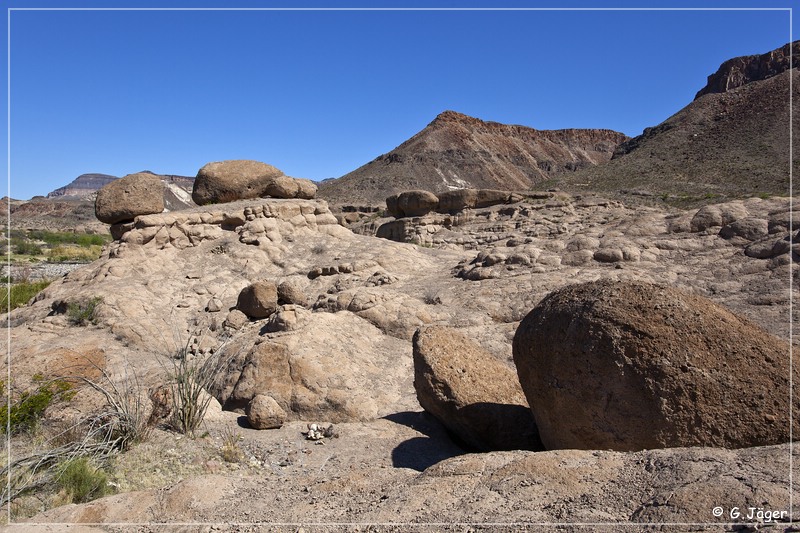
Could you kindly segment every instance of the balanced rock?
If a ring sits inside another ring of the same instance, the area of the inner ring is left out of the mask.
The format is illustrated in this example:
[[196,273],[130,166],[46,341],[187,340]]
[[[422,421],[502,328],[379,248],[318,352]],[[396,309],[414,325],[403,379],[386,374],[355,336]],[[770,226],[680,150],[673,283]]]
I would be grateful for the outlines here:
[[397,195],[392,195],[386,199],[387,209],[391,215],[396,218],[409,217],[416,217],[423,216],[436,209],[439,202],[438,196],[428,191],[420,190],[404,191]]
[[522,449],[542,449],[531,413],[514,371],[460,333],[450,328],[439,326],[432,326],[417,330],[413,338],[414,384],[419,403],[462,441],[472,448],[483,451]]
[[112,181],[98,190],[95,205],[95,215],[102,223],[113,224],[129,220],[133,220],[136,216],[160,213],[164,210],[164,187],[162,181],[155,175],[148,173],[138,173],[128,175],[120,179]]
[[268,395],[262,394],[256,394],[248,404],[245,410],[245,414],[251,427],[255,429],[278,429],[283,425],[287,418],[287,412],[279,405],[275,399]]
[[265,197],[313,199],[316,193],[316,185],[309,180],[292,178],[284,175],[279,169],[265,163],[249,160],[230,160],[208,163],[199,170],[193,185],[192,198],[199,205],[232,202],[238,200]]
[[258,319],[267,317],[276,311],[278,304],[277,286],[273,283],[268,281],[259,281],[244,288],[239,294],[236,307],[248,317]]
[[[609,449],[624,451],[681,446],[709,446],[735,448],[783,443],[789,440],[788,396],[789,380],[788,345],[711,301],[666,287],[639,282],[599,281],[565,287],[548,295],[522,321],[513,340],[513,355],[519,377],[546,448]],[[800,432],[800,425],[795,420],[794,433]],[[800,408],[796,397],[794,410]]]

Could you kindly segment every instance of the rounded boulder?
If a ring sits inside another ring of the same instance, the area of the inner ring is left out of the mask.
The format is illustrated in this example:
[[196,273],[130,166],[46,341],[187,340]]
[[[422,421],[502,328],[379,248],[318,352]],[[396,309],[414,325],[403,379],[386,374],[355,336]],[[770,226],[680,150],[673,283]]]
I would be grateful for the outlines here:
[[131,174],[107,184],[98,190],[95,205],[95,214],[97,219],[108,224],[114,224],[126,221],[133,220],[136,216],[161,213],[164,209],[164,185],[158,176],[148,173]]
[[257,394],[247,405],[245,412],[248,422],[253,429],[278,429],[283,425],[287,418],[287,414],[274,398],[268,395],[261,394]]
[[277,288],[274,283],[267,281],[260,281],[243,288],[238,297],[236,308],[242,312],[250,318],[259,319],[268,317],[278,309],[278,299]]
[[[789,383],[788,344],[707,299],[667,287],[639,282],[598,281],[564,287],[548,295],[522,320],[513,340],[513,354],[520,382],[536,420],[542,441],[547,449],[609,449],[622,451],[685,446],[708,446],[734,448],[769,445],[789,441]],[[800,430],[795,417],[794,434]],[[800,407],[795,398],[795,413]]]
[[265,163],[251,160],[229,160],[208,163],[199,170],[194,182],[192,193],[192,199],[199,205],[231,202],[244,199],[258,198],[268,195],[267,190],[278,187],[275,183],[284,178],[291,180],[278,169]]

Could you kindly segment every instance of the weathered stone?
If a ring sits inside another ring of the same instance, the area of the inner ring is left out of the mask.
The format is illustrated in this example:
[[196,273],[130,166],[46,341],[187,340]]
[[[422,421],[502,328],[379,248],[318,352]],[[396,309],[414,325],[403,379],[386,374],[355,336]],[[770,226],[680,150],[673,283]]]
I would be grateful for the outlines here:
[[387,208],[396,218],[409,217],[417,217],[425,215],[434,210],[438,204],[438,199],[436,195],[428,191],[416,190],[412,191],[406,191],[397,195],[396,201],[391,197],[387,198]]
[[414,385],[421,406],[436,417],[461,440],[471,447],[478,450],[541,449],[534,422],[514,371],[455,330],[437,325],[418,330],[413,337]]
[[[787,442],[789,435],[789,406],[785,392],[789,385],[788,346],[750,322],[701,297],[689,295],[667,287],[637,282],[599,281],[565,287],[548,295],[521,323],[514,338],[513,353],[522,387],[534,413],[543,443],[549,449],[566,448],[631,450],[680,446],[718,446],[735,448]],[[794,431],[800,430],[796,420]]]
[[259,319],[265,318],[274,313],[278,305],[278,301],[277,288],[274,283],[267,281],[259,281],[244,288],[239,294],[236,307],[246,315],[251,318]]
[[238,330],[242,328],[249,321],[247,316],[241,311],[237,309],[232,309],[228,314],[223,324],[223,325],[232,329]]
[[[161,213],[164,209],[164,185],[157,176],[147,173],[135,173],[111,182],[101,188],[97,193],[95,204],[95,216],[102,222],[109,224],[115,224],[125,221],[133,220],[137,216],[157,213]],[[117,236],[121,236],[121,232],[117,231]]]
[[225,161],[208,163],[199,170],[193,186],[192,198],[199,206],[211,203],[225,203],[243,199],[256,198],[264,196],[268,188],[273,185],[275,180],[286,176],[278,169],[265,163],[249,160],[229,160]]
[[287,414],[283,408],[271,396],[263,394],[257,394],[248,404],[245,412],[248,422],[252,428],[261,430],[266,429],[278,429],[283,425],[287,418]]
[[455,213],[468,208],[474,208],[477,202],[478,196],[478,189],[458,189],[456,190],[447,191],[437,194],[439,201],[436,211],[442,213]]
[[281,282],[277,287],[278,304],[293,304],[305,307],[308,305],[308,298],[300,281],[296,279],[291,279]]
[[767,220],[761,218],[747,217],[749,218],[740,219],[724,226],[720,229],[719,236],[725,239],[731,239],[737,237],[750,241],[754,241],[762,238],[768,236],[768,227]]

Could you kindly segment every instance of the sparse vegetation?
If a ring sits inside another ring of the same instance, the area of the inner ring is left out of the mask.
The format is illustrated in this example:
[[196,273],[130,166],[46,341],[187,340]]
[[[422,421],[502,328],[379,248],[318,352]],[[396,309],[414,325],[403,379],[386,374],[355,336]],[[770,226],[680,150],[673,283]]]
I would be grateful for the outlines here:
[[312,246],[311,251],[314,254],[321,254],[326,252],[328,248],[327,247],[324,243],[317,243]]
[[111,488],[108,482],[108,474],[101,468],[94,466],[86,456],[74,459],[70,459],[59,465],[56,480],[57,485],[65,494],[67,500],[71,503],[84,503],[109,494]]
[[[0,312],[5,313],[22,306],[26,304],[37,294],[50,285],[51,281],[47,280],[41,280],[39,281],[26,281],[18,283],[12,283],[8,291],[4,291],[0,297]],[[10,281],[6,278],[6,284]]]
[[63,380],[55,380],[45,383],[41,375],[34,375],[33,380],[35,389],[16,394],[11,391],[7,394],[4,386],[0,383],[0,394],[4,403],[0,408],[0,432],[9,432],[13,435],[32,431],[36,428],[46,409],[54,402],[71,399],[74,394],[71,384]]
[[222,444],[220,448],[220,453],[223,460],[230,463],[238,463],[242,461],[244,457],[244,453],[239,443],[241,436],[233,429],[227,427],[223,430],[222,437]]
[[95,316],[98,305],[103,302],[101,297],[95,297],[88,300],[77,301],[69,303],[67,307],[67,313],[68,319],[72,324],[82,326],[90,323],[95,324],[97,320]]
[[192,353],[190,349],[191,345],[190,340],[172,359],[172,368],[169,372],[173,388],[172,401],[173,405],[171,425],[176,431],[194,437],[197,430],[202,422],[210,402],[213,397],[207,392],[227,365],[230,359],[226,352],[224,344],[213,352],[205,355]]
[[90,262],[100,257],[102,250],[101,246],[97,245],[91,245],[87,247],[81,247],[69,245],[57,245],[49,250],[47,254],[47,260],[51,262]]

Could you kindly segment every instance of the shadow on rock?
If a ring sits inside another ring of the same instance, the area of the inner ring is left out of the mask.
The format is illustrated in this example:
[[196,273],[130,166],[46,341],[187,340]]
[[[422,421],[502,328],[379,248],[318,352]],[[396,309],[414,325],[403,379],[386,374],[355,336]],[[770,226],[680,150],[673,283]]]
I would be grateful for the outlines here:
[[385,416],[386,420],[409,427],[425,435],[425,437],[416,437],[406,440],[392,450],[392,458],[393,466],[399,468],[409,468],[421,472],[440,461],[466,453],[463,449],[454,443],[447,431],[438,421],[426,412],[410,412],[406,411]]

